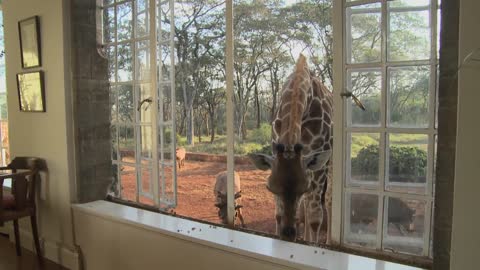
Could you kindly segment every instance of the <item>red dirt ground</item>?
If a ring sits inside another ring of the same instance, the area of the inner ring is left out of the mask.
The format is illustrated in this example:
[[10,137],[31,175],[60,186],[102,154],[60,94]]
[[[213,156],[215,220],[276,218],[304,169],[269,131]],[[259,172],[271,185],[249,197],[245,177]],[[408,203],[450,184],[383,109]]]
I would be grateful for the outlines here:
[[[220,172],[226,170],[226,164],[222,163],[193,161],[185,160],[185,166],[181,170],[177,171],[178,177],[178,205],[175,210],[177,214],[208,221],[219,223],[220,221],[217,215],[217,209],[214,205],[215,202],[213,190],[215,182],[215,176]],[[273,195],[265,188],[266,179],[270,172],[258,170],[252,165],[236,165],[235,169],[239,174],[241,179],[242,201],[243,208],[242,209],[246,225],[248,229],[270,233],[274,233],[275,228]]]
[[[186,160],[183,168],[177,171],[177,206],[174,210],[177,214],[211,222],[220,223],[217,213],[217,209],[214,205],[215,201],[213,192],[216,176],[220,172],[226,170],[226,164],[218,162],[198,161]],[[242,210],[247,229],[269,233],[273,234],[275,232],[274,207],[273,196],[265,187],[268,171],[256,170],[253,165],[235,165],[235,169],[239,174],[241,179],[242,201],[243,206]],[[122,197],[134,201],[136,192],[136,185],[132,167],[124,167],[122,173]],[[140,201],[147,204],[151,204],[152,200],[140,197]],[[148,186],[148,180],[144,180],[144,186]],[[148,179],[148,173],[143,175]]]

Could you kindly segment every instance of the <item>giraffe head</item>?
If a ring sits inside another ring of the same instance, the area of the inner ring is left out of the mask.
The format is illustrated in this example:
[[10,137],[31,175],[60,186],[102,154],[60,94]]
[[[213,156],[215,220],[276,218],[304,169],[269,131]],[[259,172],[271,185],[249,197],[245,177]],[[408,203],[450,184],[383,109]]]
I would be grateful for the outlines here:
[[306,155],[302,154],[302,144],[289,145],[279,144],[273,144],[273,156],[262,154],[250,154],[251,159],[257,168],[264,170],[270,169],[271,173],[267,181],[266,188],[275,195],[277,206],[276,212],[277,218],[280,218],[280,228],[279,232],[282,239],[293,241],[296,237],[296,220],[298,204],[301,198],[304,194],[312,189],[312,185],[313,171],[323,168],[330,158],[332,151],[317,151]]
[[281,238],[288,240],[296,240],[296,214],[300,198],[312,188],[313,171],[323,168],[330,158],[332,151],[311,150],[303,145],[301,139],[302,119],[307,106],[307,101],[312,91],[312,82],[305,57],[301,55],[298,60],[294,71],[283,88],[282,98],[277,117],[279,123],[275,123],[273,128],[274,136],[274,141],[272,145],[272,156],[261,154],[251,154],[250,157],[257,168],[264,170],[272,169],[267,182],[267,189],[275,195],[277,222],[280,226],[279,231]]

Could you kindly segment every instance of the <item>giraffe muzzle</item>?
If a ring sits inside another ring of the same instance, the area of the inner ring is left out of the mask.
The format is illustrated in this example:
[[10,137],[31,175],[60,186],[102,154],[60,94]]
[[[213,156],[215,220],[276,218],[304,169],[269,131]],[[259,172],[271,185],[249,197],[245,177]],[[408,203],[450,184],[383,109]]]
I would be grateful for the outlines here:
[[289,227],[284,227],[281,232],[281,239],[290,241],[294,241],[296,238],[296,231],[295,227],[287,226]]

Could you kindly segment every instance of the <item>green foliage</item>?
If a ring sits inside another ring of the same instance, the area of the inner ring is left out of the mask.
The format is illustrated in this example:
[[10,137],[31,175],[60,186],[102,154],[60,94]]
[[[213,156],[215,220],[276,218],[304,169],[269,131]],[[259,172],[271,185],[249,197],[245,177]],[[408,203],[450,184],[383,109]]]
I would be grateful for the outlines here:
[[351,155],[352,157],[356,157],[359,151],[368,146],[373,144],[373,145],[377,144],[378,146],[378,137],[373,134],[357,134],[359,135],[352,136],[351,149]]
[[249,135],[248,138],[249,141],[252,141],[263,145],[268,144],[271,142],[272,135],[271,134],[271,125],[267,123],[262,123],[260,127],[260,128],[255,129],[251,130]]
[[[426,174],[427,162],[427,152],[417,147],[405,146],[391,146],[389,150],[389,171],[390,175],[399,178],[394,181],[401,181],[422,182]],[[378,174],[379,159],[378,146],[373,144],[361,149],[356,157],[352,158],[351,163],[352,171],[352,175],[374,175]]]

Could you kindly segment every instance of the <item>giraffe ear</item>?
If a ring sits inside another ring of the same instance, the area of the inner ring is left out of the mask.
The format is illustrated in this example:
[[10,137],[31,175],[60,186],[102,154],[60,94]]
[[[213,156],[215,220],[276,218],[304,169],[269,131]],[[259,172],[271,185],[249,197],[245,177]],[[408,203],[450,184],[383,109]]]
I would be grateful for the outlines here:
[[318,151],[314,152],[309,155],[304,157],[303,159],[304,165],[307,169],[314,171],[318,170],[323,168],[330,158],[331,156],[331,150],[327,150],[329,151]]
[[249,158],[251,159],[253,163],[258,169],[262,170],[266,170],[271,169],[272,165],[273,158],[271,156],[263,154],[248,154]]

